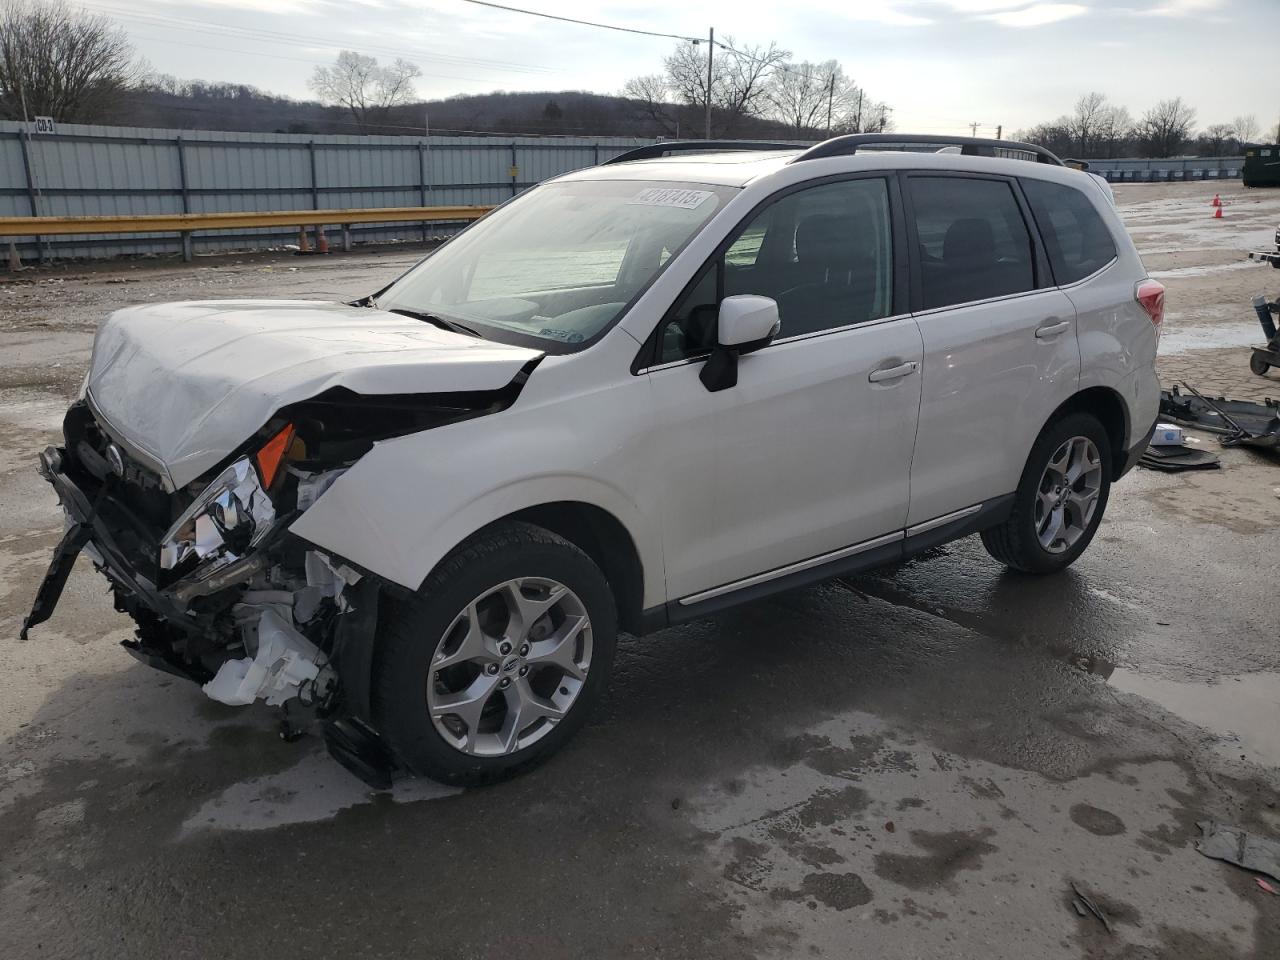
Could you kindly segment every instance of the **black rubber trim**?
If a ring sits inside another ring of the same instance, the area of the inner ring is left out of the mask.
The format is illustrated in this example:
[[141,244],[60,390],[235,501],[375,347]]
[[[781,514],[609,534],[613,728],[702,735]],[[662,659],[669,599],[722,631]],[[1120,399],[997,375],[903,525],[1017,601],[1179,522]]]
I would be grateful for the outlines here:
[[908,557],[951,541],[965,537],[1005,522],[1012,511],[1015,495],[1010,493],[985,502],[977,512],[915,535],[909,535],[904,543],[903,556]]
[[666,604],[668,626],[695,619],[785,591],[815,584],[831,578],[879,566],[899,560],[903,555],[903,541],[899,540],[892,543],[774,579],[693,604],[684,605],[675,600]]

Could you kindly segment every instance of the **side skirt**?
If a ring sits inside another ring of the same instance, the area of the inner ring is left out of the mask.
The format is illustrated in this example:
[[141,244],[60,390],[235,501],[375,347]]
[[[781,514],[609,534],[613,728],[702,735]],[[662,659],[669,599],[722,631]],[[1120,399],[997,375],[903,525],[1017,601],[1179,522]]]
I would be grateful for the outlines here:
[[833,578],[890,564],[1005,522],[1011,512],[1014,497],[1012,493],[985,502],[978,506],[908,528],[903,535],[888,543],[753,583],[692,603],[677,600],[644,611],[642,618],[643,634],[713,614],[738,605],[790,590],[809,586]]

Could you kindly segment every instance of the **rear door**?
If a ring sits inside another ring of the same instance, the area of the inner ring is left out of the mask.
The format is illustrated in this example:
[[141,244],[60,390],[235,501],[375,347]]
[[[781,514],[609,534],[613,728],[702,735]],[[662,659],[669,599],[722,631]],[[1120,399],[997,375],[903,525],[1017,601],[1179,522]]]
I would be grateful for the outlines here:
[[912,253],[912,294],[924,352],[920,418],[911,473],[909,527],[961,511],[1014,491],[1032,444],[1053,410],[1076,391],[1081,367],[1074,305],[1054,284],[1022,193],[1011,178],[924,173],[906,175],[907,222]]

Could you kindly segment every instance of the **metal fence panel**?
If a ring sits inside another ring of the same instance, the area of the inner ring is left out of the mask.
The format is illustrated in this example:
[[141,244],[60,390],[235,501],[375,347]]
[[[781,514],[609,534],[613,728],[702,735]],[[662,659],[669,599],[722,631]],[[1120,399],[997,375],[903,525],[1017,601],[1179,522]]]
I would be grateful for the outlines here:
[[[26,176],[22,123],[0,120],[0,215],[25,216],[32,214],[31,197],[38,187],[38,214],[52,216],[128,215],[438,205],[490,205],[503,202],[521,189],[561,173],[591,165],[649,141],[630,138],[409,137],[240,133],[60,124],[55,134],[31,136],[29,146],[33,182]],[[24,237],[18,244],[23,257],[35,257],[39,249],[63,257],[105,257],[122,254],[176,254],[181,247],[177,236],[144,234],[101,237],[64,237],[41,242]],[[262,229],[196,234],[195,244],[201,251],[268,247],[297,240],[293,233]],[[358,239],[385,241],[447,235],[458,228],[447,224],[374,224],[352,228]]]

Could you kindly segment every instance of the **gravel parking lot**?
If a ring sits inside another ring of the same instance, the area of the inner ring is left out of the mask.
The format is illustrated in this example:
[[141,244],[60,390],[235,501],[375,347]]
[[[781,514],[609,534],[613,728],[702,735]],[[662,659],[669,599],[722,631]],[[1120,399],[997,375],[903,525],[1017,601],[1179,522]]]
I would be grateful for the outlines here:
[[[112,609],[103,582],[82,558],[55,617],[23,644],[16,634],[62,527],[52,490],[34,473],[34,453],[57,439],[61,415],[84,373],[97,319],[133,302],[222,297],[351,298],[379,287],[421,255],[411,247],[310,258],[274,254],[51,267],[0,278],[0,957],[574,957],[1179,958],[1275,958],[1280,940],[1280,901],[1246,872],[1195,852],[1196,821],[1214,819],[1280,838],[1280,648],[1276,640],[1280,461],[1241,449],[1223,451],[1223,470],[1170,476],[1137,470],[1116,487],[1099,538],[1072,570],[1049,580],[1005,574],[971,537],[909,564],[781,596],[620,646],[612,691],[589,727],[550,763],[511,783],[466,793],[417,780],[376,796],[327,758],[317,738],[282,743],[269,708],[224,708],[188,684],[137,664],[118,647],[131,625]],[[1224,183],[1117,186],[1117,199],[1151,272],[1169,288],[1161,377],[1238,397],[1280,396],[1280,376],[1251,376],[1246,345],[1261,339],[1249,297],[1280,294],[1280,272],[1242,261],[1245,250],[1269,248],[1280,216],[1280,195]],[[1114,931],[1072,909],[1073,882],[1108,916]],[[1228,203],[1223,220],[1210,219],[1215,191]]]

